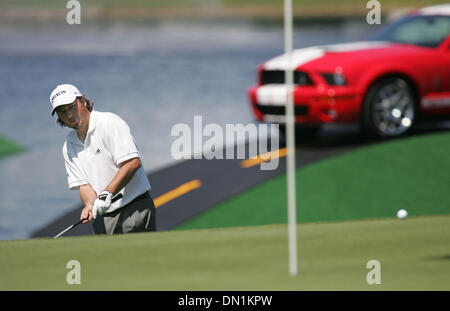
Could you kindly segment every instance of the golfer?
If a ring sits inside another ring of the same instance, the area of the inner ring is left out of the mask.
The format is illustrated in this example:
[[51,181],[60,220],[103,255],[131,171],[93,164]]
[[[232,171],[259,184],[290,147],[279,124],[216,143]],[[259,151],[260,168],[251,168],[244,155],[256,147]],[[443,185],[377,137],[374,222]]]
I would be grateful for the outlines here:
[[[57,123],[62,126],[66,126],[74,129],[68,133],[63,149],[69,189],[74,190],[79,189],[81,201],[85,204],[79,219],[86,219],[83,223],[93,221],[94,234],[116,234],[133,232],[156,231],[156,222],[155,207],[149,192],[151,188],[140,159],[139,154],[129,127],[125,121],[113,113],[95,111],[92,104],[75,86],[68,84],[57,85],[50,96],[50,102],[52,106],[52,115],[56,112],[58,116]],[[120,192],[123,198],[111,203],[112,198]]]

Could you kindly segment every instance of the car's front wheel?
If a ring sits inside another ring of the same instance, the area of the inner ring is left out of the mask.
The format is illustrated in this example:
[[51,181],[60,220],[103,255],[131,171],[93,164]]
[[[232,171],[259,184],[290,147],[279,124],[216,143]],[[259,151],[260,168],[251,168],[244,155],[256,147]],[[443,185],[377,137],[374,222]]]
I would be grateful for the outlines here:
[[414,122],[416,113],[416,108],[413,90],[405,80],[398,77],[391,77],[379,81],[370,87],[362,107],[362,126],[364,130],[372,136],[379,137],[386,137],[386,138],[399,136],[407,132],[412,126]]

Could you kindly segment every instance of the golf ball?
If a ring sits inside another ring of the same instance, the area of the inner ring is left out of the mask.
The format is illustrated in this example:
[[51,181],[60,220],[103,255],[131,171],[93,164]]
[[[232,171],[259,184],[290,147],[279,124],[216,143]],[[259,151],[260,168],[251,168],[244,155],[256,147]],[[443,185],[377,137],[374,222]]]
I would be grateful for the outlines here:
[[398,209],[397,216],[400,219],[404,219],[408,216],[408,212],[404,209],[400,209],[399,211]]

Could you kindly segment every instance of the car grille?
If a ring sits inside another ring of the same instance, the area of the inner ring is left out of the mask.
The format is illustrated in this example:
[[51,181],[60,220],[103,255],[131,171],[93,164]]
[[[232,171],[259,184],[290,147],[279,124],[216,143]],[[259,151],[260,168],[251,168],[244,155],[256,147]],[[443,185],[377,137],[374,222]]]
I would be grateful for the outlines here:
[[[285,82],[285,71],[279,70],[264,70],[261,74],[261,84],[284,84]],[[307,73],[300,71],[294,71],[294,84],[299,85],[313,85],[313,83]]]
[[[263,114],[276,115],[285,115],[285,107],[283,106],[269,106],[259,105],[257,104],[256,106],[259,111]],[[294,105],[294,112],[296,116],[303,116],[308,114],[308,106],[300,106],[296,105],[295,107]]]

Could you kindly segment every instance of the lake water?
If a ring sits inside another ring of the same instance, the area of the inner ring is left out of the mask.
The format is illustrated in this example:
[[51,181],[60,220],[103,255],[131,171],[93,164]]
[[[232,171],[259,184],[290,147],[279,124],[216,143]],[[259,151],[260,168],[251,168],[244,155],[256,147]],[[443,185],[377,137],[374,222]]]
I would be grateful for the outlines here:
[[[254,123],[245,90],[256,82],[256,65],[283,52],[284,40],[282,25],[240,21],[231,23],[192,22],[123,23],[68,25],[0,26],[0,133],[24,146],[28,150],[20,155],[0,160],[0,240],[28,238],[32,232],[79,204],[78,191],[68,191],[61,148],[68,130],[58,127],[50,113],[49,94],[59,83],[73,83],[94,103],[96,110],[115,112],[128,122],[139,148],[145,169],[152,171],[174,163],[170,151],[171,145],[175,138],[171,137],[172,126],[177,123],[193,124],[194,115],[201,115],[204,123],[216,123],[223,126],[227,123]],[[373,29],[362,20],[325,24],[308,24],[295,27],[294,48],[313,45],[346,42],[361,39]]]

